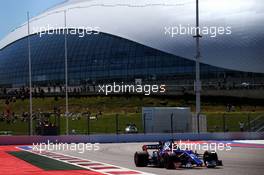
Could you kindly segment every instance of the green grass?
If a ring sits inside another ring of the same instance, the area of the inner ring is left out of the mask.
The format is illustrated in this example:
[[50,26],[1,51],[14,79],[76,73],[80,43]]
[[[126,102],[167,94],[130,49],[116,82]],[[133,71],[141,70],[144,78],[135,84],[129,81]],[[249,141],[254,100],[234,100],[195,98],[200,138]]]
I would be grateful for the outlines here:
[[[185,106],[191,107],[191,111],[195,110],[195,100],[184,100],[179,97],[172,98],[150,97],[139,98],[141,97],[133,96],[128,98],[124,97],[94,96],[93,97],[73,98],[69,98],[69,104],[70,112],[80,112],[88,110],[92,112],[97,112],[100,110],[106,113],[122,113],[128,112],[132,113],[139,109],[143,106],[180,106],[184,107]],[[47,112],[52,111],[54,107],[61,107],[63,113],[65,107],[65,99],[59,97],[57,101],[52,98],[33,98],[33,111],[38,111],[38,110]],[[202,111],[207,112],[224,112],[226,109],[226,104],[218,102],[202,101]],[[16,113],[21,113],[29,110],[29,100],[16,100],[16,102],[11,104],[12,110]],[[248,104],[245,104],[240,107],[236,107],[236,112],[246,112],[256,110],[254,111],[264,112],[264,108],[263,104],[257,106]],[[0,109],[4,110],[5,104],[5,100],[0,100]]]
[[[100,117],[99,116],[98,120],[90,120],[90,133],[116,133],[116,115],[114,114],[107,114]],[[139,114],[127,114],[126,116],[124,115],[118,115],[118,127],[119,133],[124,133],[125,128],[128,123],[135,123],[141,133],[143,130],[141,124],[141,115]],[[83,117],[79,120],[69,120],[69,129],[70,131],[74,129],[77,133],[82,134],[86,134],[88,130],[88,124],[87,119]],[[61,123],[63,127],[61,131],[61,133],[65,133],[65,120],[62,120]]]
[[[138,132],[143,132],[141,113],[141,106],[189,106],[193,112],[195,104],[192,100],[175,99],[169,98],[169,99],[154,97],[148,97],[140,98],[135,96],[127,98],[125,97],[99,97],[75,98],[69,98],[69,111],[81,113],[81,112],[90,111],[94,115],[100,111],[102,112],[102,116],[97,119],[99,120],[90,120],[90,134],[99,133],[116,133],[116,115],[118,112],[118,124],[119,132],[123,133],[127,124],[130,123],[135,123],[140,131]],[[217,131],[223,131],[223,116],[225,113],[226,123],[226,127],[230,131],[239,131],[239,122],[241,121],[247,124],[248,120],[248,115],[250,115],[250,119],[252,120],[258,116],[264,114],[264,106],[258,106],[244,105],[240,108],[236,108],[236,112],[225,112],[226,108],[225,104],[217,103],[211,104],[208,102],[203,102],[202,110],[207,117],[208,131],[214,132]],[[43,99],[39,98],[33,98],[33,111],[39,111],[52,112],[54,107],[60,107],[63,114],[65,107],[65,99],[60,97],[57,101],[52,98],[47,98]],[[14,135],[28,134],[28,123],[16,120],[16,123],[8,124],[5,122],[0,122],[0,131],[12,131]],[[87,118],[83,117],[79,120],[75,120],[69,119],[69,131],[75,130],[79,134],[86,134],[88,130]],[[28,107],[29,103],[28,100],[18,100],[15,102],[11,103],[12,110],[17,114],[28,111]],[[61,127],[60,133],[65,134],[65,118],[61,117]],[[0,100],[0,109],[5,110],[4,100]],[[54,116],[50,118],[54,121]]]
[[44,170],[84,170],[86,169],[77,166],[62,162],[46,157],[45,157],[39,155],[24,151],[13,151],[15,152],[10,152],[8,153],[29,163],[38,167]]
[[245,130],[248,130],[247,125],[248,127],[248,122],[251,121],[260,116],[263,116],[261,119],[263,122],[264,118],[263,113],[264,112],[248,112],[250,113],[244,112],[234,112],[226,113],[216,112],[206,113],[207,117],[207,123],[208,127],[207,127],[209,132],[220,131],[224,131],[224,119],[225,121],[225,127],[228,131],[232,132],[233,131],[240,131],[239,124],[239,122],[243,122],[245,125]]
[[[248,122],[248,115],[250,115],[250,120],[252,120],[264,113],[250,113],[236,112],[230,113],[210,112],[204,113],[207,117],[208,132],[220,132],[224,131],[223,128],[223,115],[226,119],[226,128],[230,131],[238,131],[240,130],[239,126],[239,122],[245,122],[245,129],[247,130],[246,126]],[[115,114],[104,114],[103,116],[98,118],[98,120],[90,120],[89,126],[90,128],[90,134],[107,133],[116,133],[116,119]],[[135,123],[139,130],[139,132],[143,132],[143,128],[142,124],[141,113],[128,113],[125,115],[118,115],[118,125],[119,133],[124,133],[125,128],[128,123]],[[16,135],[28,134],[28,124],[25,122],[18,121],[13,124],[8,124],[5,122],[0,122],[0,127],[2,131],[13,131],[13,134]],[[69,131],[75,130],[76,134],[88,134],[88,125],[86,117],[82,117],[78,120],[73,120],[69,117]],[[60,133],[65,135],[65,118],[61,118],[61,124]],[[264,117],[261,118],[264,120]]]

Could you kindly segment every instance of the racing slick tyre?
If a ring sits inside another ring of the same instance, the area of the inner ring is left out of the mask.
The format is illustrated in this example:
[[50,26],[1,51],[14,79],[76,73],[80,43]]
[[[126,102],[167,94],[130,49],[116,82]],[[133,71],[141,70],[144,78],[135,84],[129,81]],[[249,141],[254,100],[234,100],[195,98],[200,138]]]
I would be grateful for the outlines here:
[[216,167],[218,162],[219,162],[217,153],[215,152],[213,152],[205,151],[203,156],[204,164],[205,164],[207,168],[214,168]]
[[164,159],[162,157],[158,157],[157,162],[157,167],[160,168],[164,168]]
[[175,168],[175,163],[179,163],[180,162],[178,158],[175,154],[169,154],[171,155],[167,154],[164,156],[164,167],[167,169],[175,169],[176,167]]
[[148,165],[148,158],[149,156],[147,152],[136,152],[134,155],[134,161],[136,166],[139,167],[144,167]]

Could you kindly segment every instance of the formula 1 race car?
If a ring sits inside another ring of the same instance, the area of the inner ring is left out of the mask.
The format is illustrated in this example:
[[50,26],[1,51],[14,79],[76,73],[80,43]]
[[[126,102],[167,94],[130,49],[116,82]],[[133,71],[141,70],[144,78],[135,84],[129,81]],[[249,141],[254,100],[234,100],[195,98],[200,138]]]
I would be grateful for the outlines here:
[[[204,166],[208,168],[214,168],[217,166],[223,166],[222,161],[218,160],[218,156],[216,152],[205,151],[204,154],[199,154],[195,151],[194,153],[192,150],[181,150],[173,141],[169,141],[164,143],[163,142],[159,142],[159,144],[149,145],[144,145],[142,148],[143,151],[137,152],[134,155],[134,161],[136,166],[139,167],[144,167],[150,165],[156,166],[162,168],[170,169],[174,169],[182,167],[188,168],[197,167],[202,167]],[[150,154],[148,150],[155,150]]]

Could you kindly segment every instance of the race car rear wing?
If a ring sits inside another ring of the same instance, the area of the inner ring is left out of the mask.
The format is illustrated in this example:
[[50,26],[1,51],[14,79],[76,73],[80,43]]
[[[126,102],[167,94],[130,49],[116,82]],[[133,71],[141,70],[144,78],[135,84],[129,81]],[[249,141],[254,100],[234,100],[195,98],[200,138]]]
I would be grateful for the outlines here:
[[150,149],[159,149],[160,147],[160,145],[158,144],[155,144],[151,145],[143,145],[142,148],[143,151],[146,151]]

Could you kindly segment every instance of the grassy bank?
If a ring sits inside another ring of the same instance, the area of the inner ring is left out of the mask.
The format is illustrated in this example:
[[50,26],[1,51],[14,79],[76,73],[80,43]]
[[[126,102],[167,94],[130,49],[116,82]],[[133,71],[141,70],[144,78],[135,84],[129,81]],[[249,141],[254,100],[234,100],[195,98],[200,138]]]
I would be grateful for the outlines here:
[[[141,106],[189,106],[193,112],[195,108],[194,100],[191,100],[172,98],[167,99],[158,97],[146,97],[142,98],[138,97],[88,97],[86,98],[69,98],[69,111],[78,113],[90,111],[94,115],[99,112],[103,114],[96,120],[90,120],[90,133],[116,133],[116,114],[118,114],[118,127],[121,133],[124,132],[127,123],[135,123],[141,133],[143,131],[141,115]],[[255,105],[245,104],[234,107],[235,112],[226,112],[226,104],[219,102],[214,102],[202,101],[202,111],[207,117],[208,131],[215,132],[223,131],[224,123],[226,124],[225,129],[229,131],[239,131],[239,122],[244,122],[245,124],[264,113],[264,107],[260,105]],[[53,98],[33,98],[33,111],[52,112],[54,107],[57,107],[61,109],[61,113],[64,113],[65,98],[61,98],[57,99]],[[4,121],[0,122],[0,131],[13,131],[14,134],[27,134],[28,124],[27,122],[23,122],[18,119],[14,123],[8,124]],[[70,117],[69,126],[70,131],[75,130],[76,133],[80,134],[84,134],[88,132],[88,125],[86,117],[82,117],[78,120]],[[11,102],[10,106],[12,111],[19,115],[23,112],[27,112],[29,103],[28,100],[16,100],[15,102]],[[61,117],[61,134],[65,133],[65,118]],[[3,112],[5,108],[5,101],[0,99],[0,108]],[[53,121],[55,119],[51,117]]]

